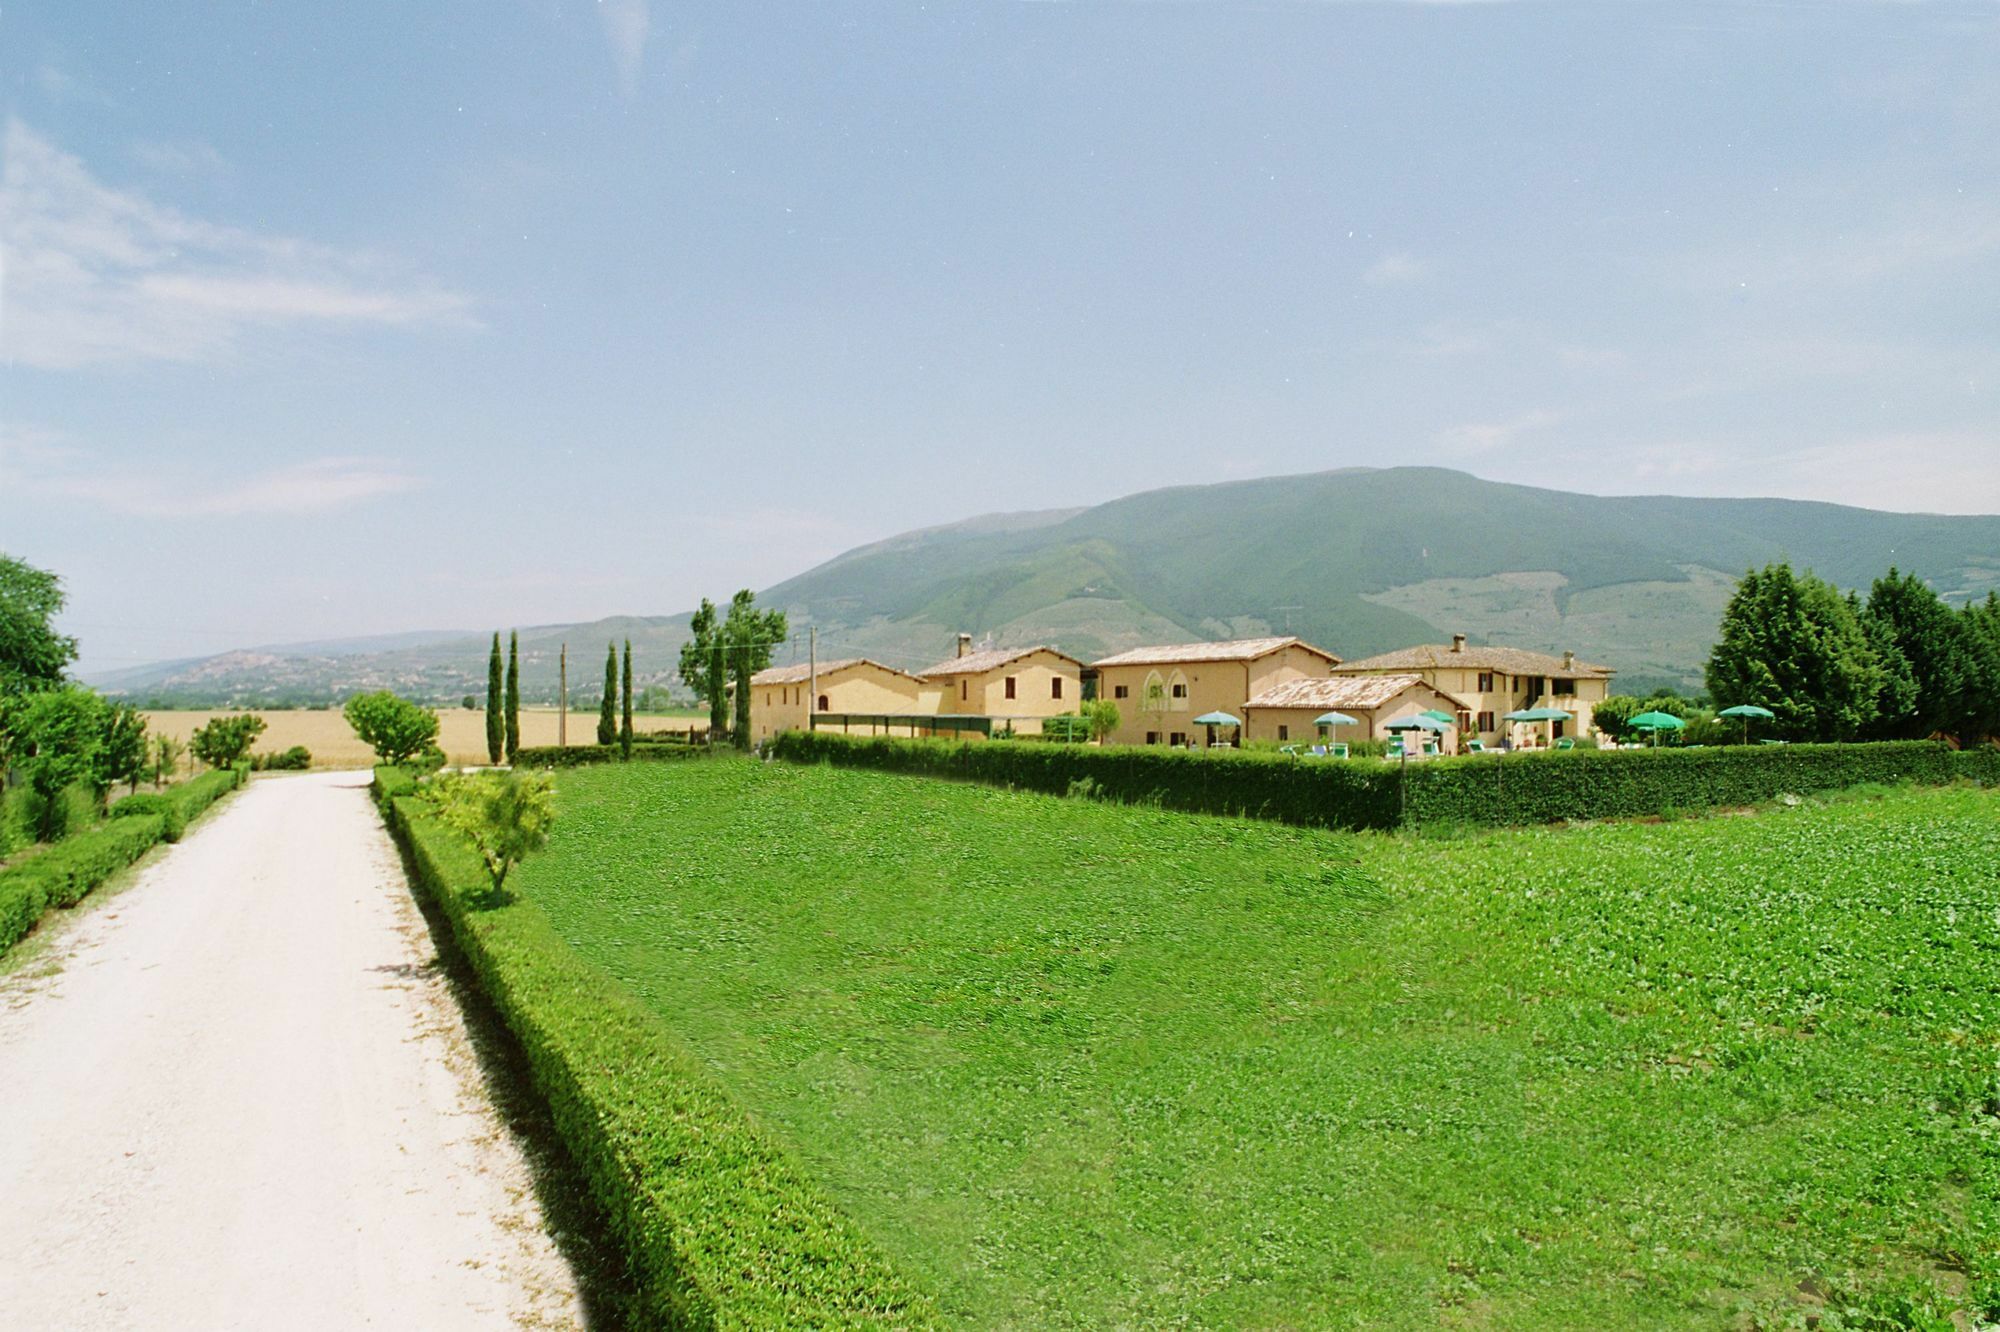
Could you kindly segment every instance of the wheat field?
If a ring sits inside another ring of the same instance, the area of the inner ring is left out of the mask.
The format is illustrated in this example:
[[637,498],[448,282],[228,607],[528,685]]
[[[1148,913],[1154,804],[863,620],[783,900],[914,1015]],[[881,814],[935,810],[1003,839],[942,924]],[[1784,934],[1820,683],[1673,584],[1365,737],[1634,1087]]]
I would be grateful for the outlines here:
[[[252,746],[255,753],[277,752],[299,744],[311,751],[315,768],[354,768],[372,765],[374,752],[359,740],[338,710],[253,710],[267,721],[267,729]],[[485,712],[458,708],[440,709],[440,744],[450,762],[462,764],[486,763]],[[186,742],[195,729],[217,717],[237,714],[226,711],[148,711],[144,714],[150,734],[167,734]],[[523,746],[557,745],[559,716],[556,710],[523,708],[519,716]],[[595,744],[596,712],[570,710],[566,741],[573,746]],[[687,716],[637,716],[634,727],[641,732],[690,730],[701,723]]]

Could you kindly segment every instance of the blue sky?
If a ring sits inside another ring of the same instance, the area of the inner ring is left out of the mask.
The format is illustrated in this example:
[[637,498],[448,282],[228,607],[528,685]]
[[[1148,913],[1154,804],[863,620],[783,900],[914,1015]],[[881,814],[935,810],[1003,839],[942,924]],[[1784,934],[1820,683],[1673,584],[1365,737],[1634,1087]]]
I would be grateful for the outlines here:
[[763,586],[861,541],[986,511],[1088,503],[1156,486],[1352,465],[1433,462],[1500,479],[1611,493],[1770,494],[1931,511],[2000,512],[2000,8],[1993,4],[840,3],[672,6],[640,0],[11,6],[0,12],[0,548],[63,572],[89,669],[291,638],[671,612],[742,585]]

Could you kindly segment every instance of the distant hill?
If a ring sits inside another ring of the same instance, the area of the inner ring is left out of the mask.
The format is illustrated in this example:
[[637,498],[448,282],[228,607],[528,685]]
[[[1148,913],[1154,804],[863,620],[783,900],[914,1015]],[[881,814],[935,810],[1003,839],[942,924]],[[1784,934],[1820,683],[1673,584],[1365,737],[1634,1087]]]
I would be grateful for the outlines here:
[[[794,629],[817,625],[824,656],[868,654],[913,670],[949,654],[961,629],[1000,645],[1051,642],[1085,659],[1148,642],[1293,632],[1349,658],[1466,632],[1475,640],[1577,654],[1618,668],[1625,684],[1697,684],[1722,606],[1741,571],[1782,557],[1844,586],[1862,586],[1892,563],[1922,575],[1954,602],[2000,587],[2000,517],[1914,516],[1802,501],[1592,496],[1493,482],[1441,468],[1355,469],[1146,492],[1089,508],[988,516],[908,533],[845,553],[759,595],[791,612]],[[485,636],[417,636],[391,647],[355,652],[336,642],[306,652],[276,648],[124,673],[118,686],[134,696],[199,684],[254,692],[279,685],[344,689],[386,685],[443,698],[484,691]],[[639,660],[661,679],[686,635],[686,614],[523,631],[527,696],[553,696],[555,644],[567,637],[585,659],[572,662],[571,685],[594,691],[589,645],[632,632]]]

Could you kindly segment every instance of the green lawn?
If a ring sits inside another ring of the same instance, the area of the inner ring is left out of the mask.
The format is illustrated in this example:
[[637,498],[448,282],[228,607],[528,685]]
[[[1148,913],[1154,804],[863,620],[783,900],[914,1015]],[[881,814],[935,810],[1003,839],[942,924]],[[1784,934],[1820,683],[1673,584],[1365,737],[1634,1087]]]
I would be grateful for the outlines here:
[[555,838],[519,877],[568,940],[654,1007],[954,1317],[991,1327],[1685,1327],[1891,1324],[1841,1315],[1850,1298],[1878,1311],[2000,1302],[2000,1041],[2000,797],[1957,789],[1690,822],[1507,832],[1454,841],[1346,836],[828,768],[718,762],[566,771]]

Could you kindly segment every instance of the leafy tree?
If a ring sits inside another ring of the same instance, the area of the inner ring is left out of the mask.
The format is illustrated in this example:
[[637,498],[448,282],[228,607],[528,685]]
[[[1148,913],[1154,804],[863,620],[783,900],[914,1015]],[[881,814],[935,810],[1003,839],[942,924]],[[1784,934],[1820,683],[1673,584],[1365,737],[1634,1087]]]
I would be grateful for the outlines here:
[[495,893],[502,891],[509,870],[522,859],[545,846],[555,815],[552,783],[545,773],[512,772],[504,774],[447,774],[428,781],[422,789],[424,796],[435,804],[443,820],[466,835],[476,845],[490,872]]
[[54,632],[53,621],[66,602],[58,576],[0,553],[0,695],[57,687],[78,652],[75,639]]
[[184,743],[175,737],[163,734],[154,737],[152,744],[152,775],[156,787],[163,787],[169,779],[178,775],[179,768],[187,751]]
[[717,609],[710,599],[704,597],[690,620],[690,637],[679,647],[678,674],[698,701],[712,703],[714,695],[710,687],[713,670],[711,661],[718,626]]
[[464,695],[461,701],[461,709],[469,711],[478,709],[478,699],[473,695]]
[[214,718],[206,725],[193,731],[189,748],[195,758],[217,769],[232,766],[244,758],[257,737],[265,731],[267,724],[263,718],[254,714],[242,714],[234,716]]
[[112,710],[101,696],[79,686],[40,689],[9,711],[10,757],[36,798],[37,822],[36,837],[47,841],[64,833],[63,792],[72,786],[87,785],[100,793],[98,765]]
[[748,588],[736,592],[720,632],[732,659],[740,653],[744,656],[750,675],[770,666],[776,645],[786,638],[788,631],[788,617],[782,610],[756,610],[754,594]]
[[1120,710],[1114,701],[1107,699],[1095,699],[1082,708],[1082,715],[1088,723],[1091,738],[1101,743],[1107,740],[1123,722]]
[[130,791],[136,792],[139,782],[146,773],[149,754],[145,719],[139,711],[126,703],[111,704],[104,720],[104,731],[96,760],[94,785],[101,791],[121,782],[128,783]]
[[[728,716],[726,691],[718,683],[709,693],[709,737],[712,744],[726,733]],[[726,680],[727,670],[727,660],[724,644],[718,635],[710,644],[709,681],[720,682]]]
[[1783,562],[1744,575],[1723,614],[1718,641],[1706,666],[1707,687],[1720,709],[1744,703],[1762,705],[1777,714],[1768,729],[1788,739],[1826,741],[1851,740],[1874,719],[1883,683],[1884,665],[1854,606],[1832,586],[1809,573],[1796,574]]
[[740,651],[735,654],[735,686],[733,740],[736,747],[741,750],[749,750],[751,743],[751,696],[752,654],[747,651]]
[[633,718],[633,662],[631,641],[628,637],[624,643],[624,652],[622,678],[622,722],[618,737],[624,758],[630,758],[634,735]]
[[1988,738],[2000,737],[2000,593],[1989,592],[1986,602],[1969,604],[1960,611],[1966,636],[1972,706],[1968,709],[1967,732],[1960,737],[1963,742],[1975,737]]
[[505,752],[505,730],[503,688],[503,670],[499,632],[495,630],[490,647],[485,724],[487,749],[489,762],[498,765]]
[[597,733],[598,744],[605,747],[617,741],[617,729],[615,708],[618,685],[618,663],[615,643],[608,645]]
[[1646,705],[1639,698],[1629,695],[1611,695],[1594,706],[1592,713],[1592,727],[1614,740],[1623,741],[1630,736],[1629,720],[1647,710]]
[[504,740],[508,764],[514,763],[520,749],[520,679],[517,631],[510,631],[505,688],[505,725]]
[[439,730],[439,718],[433,711],[385,690],[351,697],[344,710],[344,716],[359,738],[374,749],[379,762],[389,765],[403,765],[417,759],[434,746]]
[[1979,707],[1974,695],[1981,672],[1971,622],[1952,610],[1923,580],[1892,568],[1872,585],[1865,613],[1887,645],[1906,664],[1910,687],[1908,699],[1896,698],[1884,706],[1875,726],[1879,734],[1912,739],[1942,732],[1965,738],[1978,724]]
[[[700,700],[707,701],[715,718],[718,700],[725,698],[739,651],[747,653],[751,674],[769,666],[775,645],[786,637],[789,628],[785,611],[756,609],[753,592],[742,588],[732,598],[726,617],[722,617],[713,602],[705,598],[690,620],[690,638],[682,645],[679,663],[680,676]],[[726,646],[719,667],[714,649],[718,642]]]

